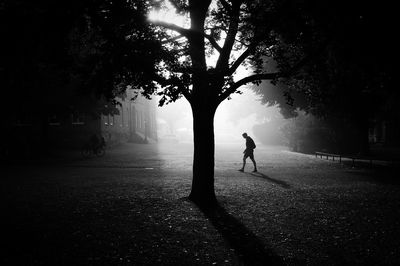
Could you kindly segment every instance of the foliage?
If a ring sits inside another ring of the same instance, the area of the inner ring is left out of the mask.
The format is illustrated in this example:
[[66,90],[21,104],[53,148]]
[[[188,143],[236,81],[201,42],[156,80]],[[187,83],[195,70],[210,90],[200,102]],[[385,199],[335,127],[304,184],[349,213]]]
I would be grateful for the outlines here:
[[258,141],[265,145],[287,145],[286,140],[281,131],[281,127],[285,122],[282,117],[282,119],[267,121],[260,124],[258,124],[254,125],[252,131],[253,129],[254,135]]
[[[294,111],[299,108],[320,118],[326,123],[330,130],[335,132],[336,140],[345,150],[352,146],[357,146],[357,151],[368,152],[368,133],[369,121],[374,119],[399,121],[398,111],[394,103],[400,101],[400,95],[394,85],[394,72],[397,52],[397,41],[393,35],[394,17],[394,5],[388,1],[373,3],[361,1],[323,1],[299,0],[297,1],[286,1],[288,13],[294,19],[287,19],[279,36],[281,41],[279,45],[275,46],[272,66],[284,72],[295,69],[292,75],[282,76],[273,81],[276,87],[266,84],[254,90],[263,97],[263,102],[270,105],[276,104],[280,106],[283,114],[287,117],[292,117],[298,114]],[[344,145],[350,142],[355,142],[348,146]]]
[[327,127],[325,122],[321,120],[310,114],[308,114],[303,111],[297,110],[296,112],[296,116],[286,120],[286,122],[281,126],[280,130],[282,134],[285,139],[285,144],[294,151],[299,152],[313,152],[316,150],[332,151],[333,146],[334,147],[333,143],[335,140],[334,132]]
[[144,1],[110,1],[94,0],[89,3],[85,11],[69,36],[71,46],[70,53],[74,60],[75,73],[84,81],[88,89],[95,89],[97,94],[112,99],[116,96],[124,93],[128,85],[137,90],[141,89],[144,95],[148,97],[154,93],[155,88],[152,82],[151,77],[156,70],[156,65],[163,51],[161,46],[148,24],[146,16],[148,7]]
[[[190,14],[192,27],[188,28],[163,21],[151,21],[156,39],[161,40],[162,46],[158,49],[160,58],[151,62],[156,64],[155,73],[151,78],[158,83],[159,89],[157,93],[161,98],[160,105],[173,101],[184,95],[190,101],[192,94],[195,94],[193,86],[200,79],[208,81],[206,85],[213,88],[212,92],[217,104],[227,98],[233,93],[240,93],[239,88],[249,83],[260,84],[262,79],[275,79],[280,75],[276,73],[266,73],[264,67],[265,61],[269,61],[271,57],[276,55],[275,48],[281,41],[278,34],[279,30],[288,30],[281,28],[281,19],[286,13],[286,6],[279,1],[215,1],[210,5],[211,1],[169,1],[176,9],[177,14],[184,16]],[[248,76],[239,80],[234,79],[235,72],[242,66],[247,66],[249,72]],[[152,3],[154,8],[164,9],[167,1],[157,1]],[[217,55],[217,60],[215,64],[207,62],[207,58]],[[144,93],[154,93],[154,87],[145,87]],[[205,16],[197,20],[197,16]],[[194,25],[199,22],[202,25]]]
[[[394,24],[391,4],[386,1],[378,4],[361,1],[355,1],[351,3],[344,1],[291,1],[291,14],[295,19],[286,21],[295,23],[284,24],[290,29],[282,33],[283,45],[277,46],[275,59],[278,68],[283,70],[294,66],[292,62],[300,58],[305,58],[303,67],[293,75],[288,78],[281,78],[276,85],[285,92],[287,97],[278,97],[275,90],[258,90],[264,97],[264,101],[268,103],[279,103],[284,110],[293,110],[298,107],[319,116],[334,116],[354,120],[371,116],[373,105],[378,112],[384,106],[389,107],[387,102],[388,96],[393,96],[398,99],[399,94],[393,91],[393,78],[395,61],[392,55],[397,53],[392,28]],[[284,100],[288,101],[289,105],[285,104]],[[386,113],[394,113],[393,110]]]

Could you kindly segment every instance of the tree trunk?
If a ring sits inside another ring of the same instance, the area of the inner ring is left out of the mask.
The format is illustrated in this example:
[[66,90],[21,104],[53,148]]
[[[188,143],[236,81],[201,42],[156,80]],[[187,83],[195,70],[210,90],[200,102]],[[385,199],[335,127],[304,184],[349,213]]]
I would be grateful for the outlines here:
[[194,150],[193,169],[192,190],[188,198],[198,205],[205,207],[216,205],[217,201],[215,196],[214,185],[214,129],[213,122],[217,104],[215,104],[217,97],[216,90],[211,87],[211,80],[207,70],[204,34],[204,23],[211,0],[189,0],[189,7],[191,26],[191,34],[188,34],[189,48],[189,52],[192,64],[192,90],[189,102],[191,103],[193,118]]
[[214,127],[213,123],[215,111],[215,108],[205,104],[200,105],[192,104],[193,122],[194,144],[193,176],[192,183],[192,189],[189,198],[191,200],[197,204],[205,207],[217,204],[214,188],[214,155],[215,151],[214,136]]

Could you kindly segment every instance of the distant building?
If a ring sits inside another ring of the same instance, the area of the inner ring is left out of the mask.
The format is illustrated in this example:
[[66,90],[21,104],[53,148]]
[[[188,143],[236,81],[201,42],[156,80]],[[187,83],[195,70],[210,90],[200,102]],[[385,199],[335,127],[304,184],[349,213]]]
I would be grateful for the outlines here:
[[125,97],[115,99],[121,104],[115,107],[104,104],[98,104],[94,105],[84,99],[78,104],[72,100],[67,104],[63,103],[34,106],[19,106],[10,111],[5,120],[1,126],[1,134],[2,142],[0,145],[1,154],[30,155],[36,154],[48,148],[67,148],[78,149],[94,134],[102,135],[109,144],[128,141],[135,142],[144,143],[157,141],[156,114],[156,103],[139,96],[132,102],[132,91],[127,91]]
[[156,106],[154,100],[148,100],[141,96],[139,96],[133,101],[130,100],[133,96],[131,91],[127,91],[127,95],[124,99],[120,98],[116,99],[122,104],[117,106],[118,114],[101,114],[101,126],[100,130],[104,137],[110,141],[119,141],[142,142],[157,141],[156,112]]

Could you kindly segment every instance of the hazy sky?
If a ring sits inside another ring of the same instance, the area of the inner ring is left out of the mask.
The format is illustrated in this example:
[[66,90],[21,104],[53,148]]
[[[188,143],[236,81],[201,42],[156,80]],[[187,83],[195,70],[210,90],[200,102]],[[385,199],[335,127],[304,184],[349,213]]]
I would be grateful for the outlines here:
[[[280,116],[278,108],[274,107],[267,107],[261,104],[256,95],[249,89],[242,89],[243,95],[233,95],[231,100],[226,100],[218,107],[214,121],[214,125],[215,139],[216,143],[231,142],[243,142],[242,133],[247,132],[250,136],[254,137],[252,129],[254,125],[264,122],[272,117]],[[183,98],[176,102],[157,109],[158,132],[159,139],[166,135],[176,135],[180,141],[192,141],[193,136],[192,129],[192,117],[190,104]],[[158,20],[176,24],[182,27],[189,27],[189,18],[178,15],[173,7],[168,1],[164,1],[164,7],[160,10],[152,10],[149,14],[149,19],[154,21]],[[235,81],[248,75],[248,71],[245,67],[240,66],[233,77]],[[207,63],[210,67],[215,65],[218,55],[217,53],[207,58]],[[236,56],[241,55],[237,51]]]
[[[250,136],[254,137],[252,129],[254,125],[263,123],[274,117],[280,117],[279,111],[277,107],[267,107],[261,104],[257,96],[249,89],[245,89],[243,95],[233,95],[232,99],[223,101],[218,108],[215,116],[214,123],[215,139],[216,143],[233,142],[243,142],[241,134],[246,131]],[[169,134],[174,134],[182,141],[192,141],[192,115],[189,103],[183,98],[175,102],[163,107],[157,107],[158,135],[161,139],[162,137]]]

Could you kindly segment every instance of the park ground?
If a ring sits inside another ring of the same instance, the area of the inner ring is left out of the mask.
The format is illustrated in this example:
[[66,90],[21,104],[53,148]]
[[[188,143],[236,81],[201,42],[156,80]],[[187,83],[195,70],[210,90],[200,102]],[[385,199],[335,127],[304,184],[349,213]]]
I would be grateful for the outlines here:
[[242,145],[217,145],[215,163],[215,188],[220,207],[214,210],[200,209],[186,198],[190,192],[191,185],[192,145],[182,144],[125,144],[109,149],[104,157],[84,159],[78,153],[56,154],[49,158],[32,159],[24,161],[10,161],[2,167],[1,187],[3,228],[1,265],[400,265],[400,183],[395,176],[396,168],[346,164],[317,158],[311,155],[290,152],[281,147],[257,147],[255,152],[259,173],[251,173],[252,167],[249,161],[244,173],[237,171],[241,166]]

